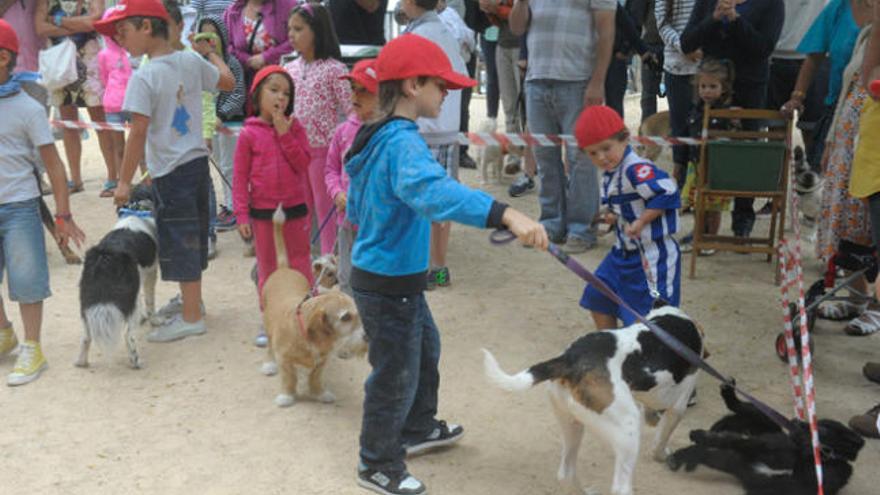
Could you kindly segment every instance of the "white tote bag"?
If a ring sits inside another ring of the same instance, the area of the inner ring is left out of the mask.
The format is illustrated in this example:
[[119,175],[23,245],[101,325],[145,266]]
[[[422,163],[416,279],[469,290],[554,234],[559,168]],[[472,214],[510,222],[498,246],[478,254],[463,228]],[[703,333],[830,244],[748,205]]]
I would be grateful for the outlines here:
[[41,84],[51,91],[57,90],[65,87],[77,81],[78,75],[76,62],[77,50],[76,45],[68,38],[60,43],[50,48],[39,51],[39,72],[41,76]]

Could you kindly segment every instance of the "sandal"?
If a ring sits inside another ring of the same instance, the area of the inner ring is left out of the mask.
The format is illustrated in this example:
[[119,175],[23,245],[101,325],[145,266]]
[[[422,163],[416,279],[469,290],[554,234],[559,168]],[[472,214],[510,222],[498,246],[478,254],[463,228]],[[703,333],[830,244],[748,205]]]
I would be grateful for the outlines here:
[[99,197],[106,198],[113,197],[117,186],[117,180],[108,180],[104,182],[102,191],[100,192]]
[[865,311],[866,305],[855,303],[848,301],[835,301],[824,303],[819,306],[817,310],[817,314],[818,318],[834,321],[838,321],[849,320],[857,317]]
[[847,334],[853,336],[866,336],[880,331],[880,308],[876,307],[872,307],[872,309],[867,309],[857,318],[851,321],[844,329]]
[[84,191],[84,186],[83,182],[75,183],[72,181],[68,181],[67,186],[68,184],[68,189],[70,194],[78,193]]

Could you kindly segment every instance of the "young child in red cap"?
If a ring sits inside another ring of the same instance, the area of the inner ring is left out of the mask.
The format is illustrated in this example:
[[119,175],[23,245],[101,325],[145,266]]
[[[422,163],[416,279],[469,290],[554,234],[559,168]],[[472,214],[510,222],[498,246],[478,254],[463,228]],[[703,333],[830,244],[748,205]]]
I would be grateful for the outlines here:
[[385,45],[376,62],[379,84],[379,121],[362,126],[347,156],[345,168],[350,178],[346,208],[347,220],[358,226],[352,254],[352,290],[364,328],[370,339],[369,360],[373,370],[366,381],[358,479],[359,485],[382,494],[423,494],[426,486],[406,471],[405,456],[457,442],[464,433],[463,427],[437,420],[438,400],[440,337],[424,295],[432,221],[455,221],[482,228],[507,227],[523,242],[545,250],[549,240],[543,226],[484,193],[457,183],[433,157],[415,122],[420,117],[436,118],[448,90],[472,87],[476,82],[455,72],[441,47],[416,34],[404,34]]
[[310,157],[305,129],[292,114],[294,105],[293,82],[286,70],[276,64],[261,69],[255,76],[250,89],[251,115],[245,122],[237,143],[234,158],[233,187],[233,203],[239,232],[245,240],[253,238],[258,269],[259,294],[266,279],[277,267],[272,216],[276,208],[281,205],[286,216],[283,232],[289,266],[303,274],[311,284],[312,276],[310,256],[308,210],[306,203],[306,187]]
[[120,44],[134,57],[148,55],[151,62],[135,72],[128,82],[122,110],[131,114],[131,130],[126,144],[120,178],[114,196],[117,205],[122,206],[128,201],[132,178],[139,164],[144,158],[151,177],[156,209],[155,213],[158,232],[159,263],[163,280],[176,281],[180,284],[181,297],[175,297],[156,313],[168,319],[146,337],[150,342],[167,342],[206,332],[200,275],[207,268],[209,179],[208,170],[208,150],[202,137],[202,91],[233,91],[236,80],[223,60],[206,41],[193,43],[194,52],[175,50],[169,37],[171,17],[160,0],[124,0],[108,18],[94,23],[96,31],[106,36],[117,35]]
[[36,174],[38,160],[42,160],[52,184],[56,207],[56,237],[65,244],[71,238],[79,246],[85,237],[74,222],[70,212],[64,167],[58,154],[45,112],[41,104],[22,91],[21,84],[38,79],[35,73],[21,72],[13,74],[19,50],[19,42],[14,30],[5,20],[0,20],[0,115],[5,115],[0,121],[0,251],[0,281],[6,269],[9,299],[19,303],[20,314],[24,325],[24,342],[20,345],[0,299],[0,358],[20,347],[20,352],[6,383],[11,386],[26,384],[36,379],[47,366],[40,344],[43,301],[50,296],[49,274],[40,209],[40,192]]
[[[595,272],[616,294],[642,315],[648,314],[656,298],[678,307],[680,300],[680,249],[673,235],[678,231],[680,198],[675,180],[648,160],[637,155],[628,144],[630,134],[618,113],[608,106],[591,106],[584,109],[576,124],[575,132],[578,144],[597,167],[604,171],[602,179],[600,220],[613,226],[616,238],[614,246]],[[627,326],[635,321],[635,315],[621,308],[591,285],[585,288],[580,304],[590,311],[597,329],[617,328],[618,318]]]
[[350,276],[351,272],[351,251],[357,226],[345,220],[345,213],[349,178],[343,167],[343,158],[351,146],[358,131],[364,123],[374,118],[378,105],[378,82],[374,59],[365,59],[356,63],[349,74],[341,77],[350,81],[353,111],[346,121],[338,126],[329,145],[325,167],[325,182],[328,194],[333,200],[337,208],[338,242],[337,265],[337,278],[340,289],[351,296]]

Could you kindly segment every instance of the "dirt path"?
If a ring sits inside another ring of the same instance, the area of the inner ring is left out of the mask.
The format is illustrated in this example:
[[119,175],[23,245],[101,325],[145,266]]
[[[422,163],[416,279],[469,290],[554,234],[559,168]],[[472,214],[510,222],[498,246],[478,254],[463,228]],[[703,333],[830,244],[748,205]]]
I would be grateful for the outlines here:
[[[250,344],[259,323],[254,291],[248,275],[252,261],[243,259],[237,234],[220,234],[220,255],[205,275],[208,334],[172,344],[139,343],[146,366],[140,371],[129,370],[123,349],[106,354],[94,348],[88,371],[72,367],[81,333],[77,290],[80,268],[66,266],[53,246],[49,253],[54,295],[45,305],[44,348],[51,367],[39,381],[18,389],[0,387],[0,407],[4,419],[0,434],[0,493],[71,494],[192,494],[360,494],[354,483],[363,381],[369,370],[365,361],[333,362],[326,375],[339,400],[332,406],[302,401],[290,409],[278,409],[272,402],[280,384],[258,373],[264,354]],[[491,348],[509,372],[556,354],[575,338],[593,328],[586,313],[577,306],[583,284],[549,256],[516,246],[490,247],[484,231],[455,227],[449,252],[453,286],[428,295],[443,338],[440,416],[464,424],[468,434],[458,448],[412,460],[408,466],[436,494],[525,495],[560,493],[555,477],[559,452],[559,431],[542,389],[516,395],[494,390],[483,380],[480,347]],[[786,369],[774,355],[772,343],[781,326],[778,296],[770,266],[757,256],[720,254],[699,260],[697,280],[683,279],[683,308],[705,325],[714,365],[735,376],[744,387],[788,414],[792,410]],[[860,339],[843,336],[840,325],[821,322],[816,333],[816,376],[820,416],[844,420],[880,401],[880,388],[861,378],[860,369],[865,360],[880,359],[878,336]],[[692,474],[672,473],[652,460],[643,447],[635,477],[637,494],[738,494],[742,491],[725,476],[704,469]],[[85,144],[86,192],[73,197],[73,208],[92,245],[114,222],[111,200],[97,198],[103,172],[94,137]],[[704,376],[699,385],[700,404],[690,410],[671,440],[673,448],[685,446],[689,429],[708,426],[724,412],[715,383]],[[579,461],[581,480],[608,492],[612,466],[609,451],[588,436]],[[880,478],[880,441],[869,441],[845,495],[876,493]],[[595,268],[611,244],[606,237],[597,249],[577,258]],[[536,198],[534,194],[510,201],[517,207],[536,215]],[[175,286],[159,283],[158,301],[173,296]],[[478,174],[466,170],[463,180],[475,185]],[[490,187],[491,192],[506,199],[505,187]],[[809,264],[809,280],[819,277],[815,263]],[[654,432],[646,427],[641,438],[646,446]],[[4,375],[13,364],[9,358],[0,363]],[[14,324],[21,328],[16,308],[11,308]]]

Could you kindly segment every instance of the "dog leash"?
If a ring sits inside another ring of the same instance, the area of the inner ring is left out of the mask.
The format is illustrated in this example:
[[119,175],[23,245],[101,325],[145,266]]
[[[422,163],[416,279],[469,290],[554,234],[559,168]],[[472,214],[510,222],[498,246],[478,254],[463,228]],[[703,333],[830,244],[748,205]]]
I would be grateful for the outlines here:
[[309,244],[315,244],[329,221],[334,215],[337,209],[336,205],[334,204],[331,209],[323,220],[318,229],[312,237]]
[[231,189],[233,186],[221,170],[215,160],[210,156],[208,156],[208,159],[215,169],[220,176],[224,183]]
[[[660,327],[647,319],[632,308],[615,293],[600,279],[573,258],[561,250],[559,246],[551,243],[547,249],[555,258],[567,268],[622,308],[629,311],[659,339],[674,352],[692,365],[701,369],[711,376],[730,386],[776,424],[786,431],[791,432],[795,431],[794,425],[783,415],[768,405],[739,388],[734,380],[723,375],[691,349]],[[495,245],[508,244],[517,238],[513,233],[505,229],[497,229],[490,234],[490,242]]]

